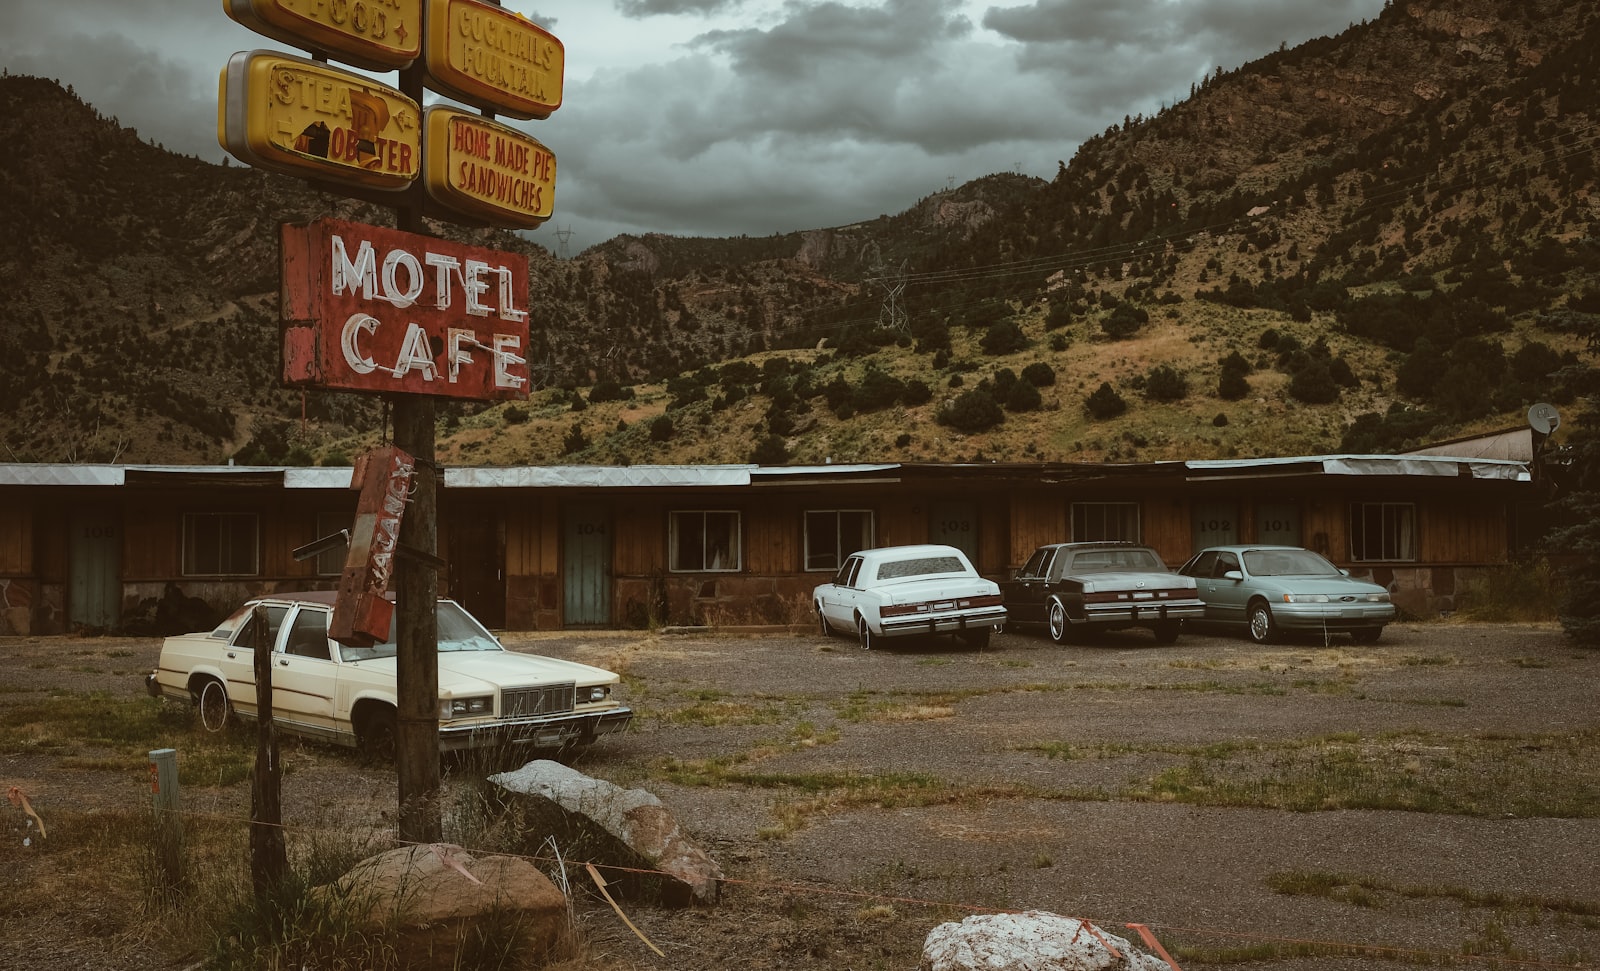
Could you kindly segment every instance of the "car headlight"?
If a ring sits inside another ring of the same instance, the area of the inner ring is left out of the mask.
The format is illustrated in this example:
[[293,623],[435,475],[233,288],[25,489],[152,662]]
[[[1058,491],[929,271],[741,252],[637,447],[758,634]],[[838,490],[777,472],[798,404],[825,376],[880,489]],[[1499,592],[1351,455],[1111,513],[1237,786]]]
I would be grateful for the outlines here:
[[441,720],[492,715],[494,710],[494,696],[475,696],[441,700],[440,711]]
[[1283,597],[1285,603],[1326,603],[1330,602],[1329,596],[1325,594],[1284,594]]
[[609,685],[598,685],[579,690],[580,701],[585,701],[589,703],[601,702],[607,700],[611,690]]
[[1368,594],[1365,598],[1368,602],[1383,603],[1389,602],[1391,598],[1388,592],[1381,592]]

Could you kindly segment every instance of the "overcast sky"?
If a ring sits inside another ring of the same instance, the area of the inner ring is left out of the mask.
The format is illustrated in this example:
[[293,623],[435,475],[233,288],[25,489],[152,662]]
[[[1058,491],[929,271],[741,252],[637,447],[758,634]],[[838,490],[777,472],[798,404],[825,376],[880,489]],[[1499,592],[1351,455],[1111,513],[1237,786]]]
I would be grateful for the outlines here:
[[[1149,114],[1188,96],[1191,84],[1207,74],[1378,16],[1385,0],[592,0],[509,0],[504,4],[552,31],[566,46],[565,103],[548,121],[511,122],[545,143],[558,158],[554,218],[531,237],[555,251],[565,229],[572,254],[622,232],[703,236],[754,235],[840,225],[906,209],[923,196],[983,175],[1010,170],[1050,179],[1081,141],[1128,115]],[[57,79],[95,107],[172,150],[220,161],[225,154],[215,142],[217,75],[235,50],[288,48],[229,21],[219,0],[10,0],[0,35],[0,64],[8,71]]]

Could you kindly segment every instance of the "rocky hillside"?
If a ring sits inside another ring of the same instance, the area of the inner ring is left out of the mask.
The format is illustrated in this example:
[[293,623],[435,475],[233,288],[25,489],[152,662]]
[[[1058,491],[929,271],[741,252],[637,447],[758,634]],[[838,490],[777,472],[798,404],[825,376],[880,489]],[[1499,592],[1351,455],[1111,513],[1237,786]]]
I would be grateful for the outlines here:
[[[1082,146],[1050,181],[996,174],[926,198],[905,212],[852,225],[763,238],[620,237],[565,261],[506,233],[478,241],[531,254],[536,392],[526,404],[441,407],[440,454],[452,463],[1115,460],[1377,450],[1518,422],[1530,402],[1571,400],[1561,369],[1579,359],[1578,330],[1600,313],[1600,200],[1595,199],[1600,113],[1600,9],[1548,0],[1396,0],[1377,19],[1213,76],[1154,118],[1131,117]],[[340,462],[370,441],[383,423],[377,402],[353,396],[290,393],[275,386],[276,223],[330,213],[385,224],[388,216],[272,175],[180,157],[147,143],[47,80],[0,77],[0,184],[13,214],[0,253],[0,371],[0,459],[25,461]]]

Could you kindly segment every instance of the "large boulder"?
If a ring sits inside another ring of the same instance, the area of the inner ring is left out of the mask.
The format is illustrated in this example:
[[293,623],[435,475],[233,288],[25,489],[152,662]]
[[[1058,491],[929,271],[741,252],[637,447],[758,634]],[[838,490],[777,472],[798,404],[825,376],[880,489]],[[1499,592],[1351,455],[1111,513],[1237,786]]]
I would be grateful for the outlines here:
[[1087,921],[1039,911],[1019,913],[982,915],[936,926],[925,940],[919,971],[1125,971],[1170,971],[1169,965],[1162,959],[1137,951],[1129,941],[1106,933]]
[[623,789],[554,761],[535,760],[514,771],[494,775],[488,780],[507,792],[550,805],[569,817],[565,831],[593,834],[595,827],[607,834],[616,845],[600,849],[597,856],[622,865],[643,867],[665,876],[660,888],[663,903],[712,905],[718,899],[723,871],[707,854],[683,834],[673,814],[651,793],[637,789]]
[[564,942],[568,933],[569,912],[565,896],[540,870],[524,859],[505,856],[475,856],[451,843],[400,847],[364,860],[330,886],[319,887],[316,892],[346,903],[358,924],[395,940],[395,949],[403,967],[415,971],[448,971],[470,964],[475,951],[513,940],[518,953],[549,954]]

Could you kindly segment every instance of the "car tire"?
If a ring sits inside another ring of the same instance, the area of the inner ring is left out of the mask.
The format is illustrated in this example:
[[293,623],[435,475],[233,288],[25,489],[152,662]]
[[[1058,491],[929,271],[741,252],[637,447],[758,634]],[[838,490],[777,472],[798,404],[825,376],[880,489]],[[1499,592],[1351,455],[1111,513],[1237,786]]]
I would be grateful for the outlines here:
[[1152,629],[1157,643],[1164,645],[1171,645],[1177,641],[1181,632],[1181,622],[1176,620],[1158,622]]
[[1383,630],[1382,626],[1377,627],[1359,628],[1351,631],[1352,638],[1356,644],[1370,644],[1378,642],[1381,637]]
[[208,677],[201,680],[195,693],[195,702],[201,725],[204,730],[211,733],[221,732],[227,728],[233,716],[233,710],[225,687],[221,681]]
[[833,638],[837,636],[837,632],[832,628],[819,606],[816,611],[820,629],[821,636],[828,638]]
[[959,631],[957,635],[962,642],[970,647],[981,650],[988,647],[993,629],[987,626],[978,628],[970,628]]
[[358,749],[367,761],[376,764],[391,764],[395,761],[397,716],[393,708],[384,706],[367,710],[356,729]]
[[1248,612],[1248,632],[1251,640],[1258,644],[1270,644],[1275,642],[1279,635],[1270,607],[1266,602],[1257,600],[1251,603]]
[[1052,641],[1058,644],[1064,645],[1070,643],[1074,638],[1072,626],[1063,603],[1057,599],[1052,599],[1049,603],[1047,610],[1047,631]]
[[866,650],[871,650],[875,646],[876,638],[864,616],[857,615],[857,629],[858,639],[861,647]]

